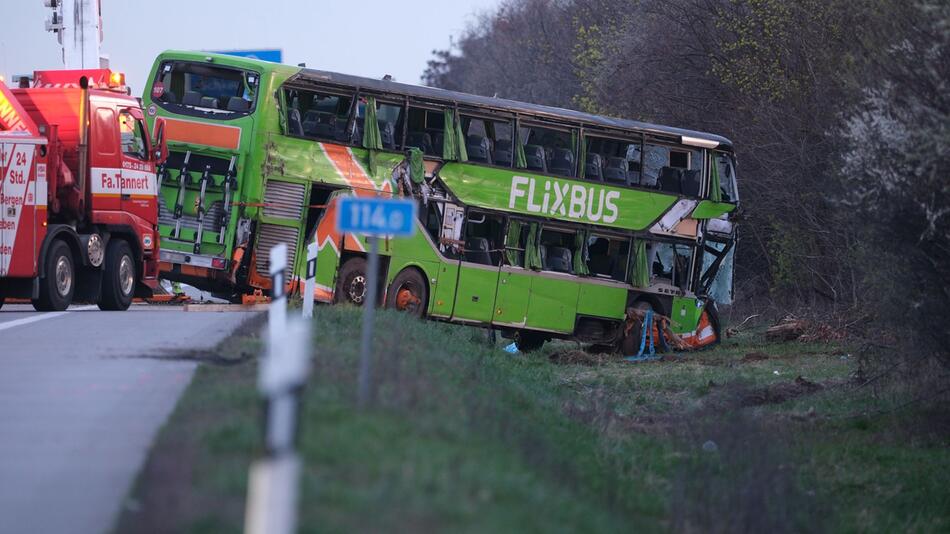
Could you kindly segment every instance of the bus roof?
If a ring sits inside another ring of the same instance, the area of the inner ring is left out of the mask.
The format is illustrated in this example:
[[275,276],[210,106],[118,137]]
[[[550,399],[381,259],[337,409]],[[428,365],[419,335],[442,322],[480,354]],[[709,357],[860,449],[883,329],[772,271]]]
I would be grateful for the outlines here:
[[732,150],[732,142],[723,136],[685,129],[665,126],[625,119],[608,117],[562,108],[534,104],[494,97],[489,97],[425,86],[415,85],[306,68],[303,68],[300,72],[290,78],[290,82],[301,80],[358,87],[376,92],[398,94],[428,100],[444,101],[516,113],[524,113],[564,120],[584,125],[642,132],[660,135],[677,137],[683,144]]
[[678,138],[679,142],[688,145],[733,150],[732,142],[725,137],[709,133],[587,113],[569,109],[541,105],[494,97],[489,97],[431,87],[357,76],[315,69],[295,67],[243,57],[196,51],[185,51],[169,50],[161,54],[161,59],[178,58],[190,60],[213,58],[215,63],[268,70],[298,69],[290,78],[289,82],[300,81],[354,87],[381,93],[399,94],[421,99],[461,104],[514,113],[523,113],[563,120],[581,125],[633,131]]

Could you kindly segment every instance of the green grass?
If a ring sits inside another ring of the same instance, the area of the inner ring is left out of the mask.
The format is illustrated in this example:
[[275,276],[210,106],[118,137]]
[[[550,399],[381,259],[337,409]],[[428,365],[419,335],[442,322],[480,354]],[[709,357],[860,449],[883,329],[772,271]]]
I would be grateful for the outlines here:
[[[512,356],[487,343],[479,331],[382,312],[378,316],[374,381],[375,401],[370,409],[358,410],[355,399],[360,310],[342,307],[316,309],[312,376],[305,391],[299,447],[305,465],[300,510],[302,532],[397,531],[817,531],[945,531],[950,528],[950,491],[944,482],[950,463],[946,440],[900,440],[905,414],[873,415],[890,404],[871,392],[846,385],[857,364],[848,347],[823,344],[765,344],[756,332],[726,341],[717,349],[643,364],[608,361],[595,365],[552,364],[552,356],[576,347],[569,343],[550,343],[541,353]],[[240,531],[249,463],[260,454],[260,403],[255,390],[256,362],[252,359],[229,365],[203,364],[156,443],[117,530],[141,532],[141,527],[188,532]],[[228,354],[259,351],[259,339],[232,340],[215,361],[229,361]],[[787,389],[798,376],[826,387],[806,395]],[[768,359],[742,361],[751,352],[765,353]],[[715,452],[701,450],[706,442],[715,442]],[[776,400],[774,392],[796,393]]]

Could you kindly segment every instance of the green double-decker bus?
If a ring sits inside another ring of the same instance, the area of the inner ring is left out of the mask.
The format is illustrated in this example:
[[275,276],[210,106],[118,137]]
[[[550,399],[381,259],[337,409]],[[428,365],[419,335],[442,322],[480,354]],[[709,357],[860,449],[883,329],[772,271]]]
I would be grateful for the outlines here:
[[162,275],[235,300],[248,293],[269,291],[268,249],[279,242],[290,246],[290,290],[300,291],[308,242],[318,244],[315,300],[365,304],[368,244],[364,238],[335,231],[337,201],[344,196],[398,196],[416,199],[419,217],[415,236],[381,241],[380,304],[430,318],[493,328],[515,339],[522,350],[534,349],[550,338],[572,339],[627,351],[635,350],[642,331],[636,324],[648,310],[662,319],[657,329],[661,346],[700,347],[715,343],[720,337],[716,303],[730,303],[736,232],[733,218],[738,206],[735,158],[730,140],[716,135],[524,103],[215,54],[169,51],[156,59],[143,100],[151,126],[161,117],[170,154],[159,176]]

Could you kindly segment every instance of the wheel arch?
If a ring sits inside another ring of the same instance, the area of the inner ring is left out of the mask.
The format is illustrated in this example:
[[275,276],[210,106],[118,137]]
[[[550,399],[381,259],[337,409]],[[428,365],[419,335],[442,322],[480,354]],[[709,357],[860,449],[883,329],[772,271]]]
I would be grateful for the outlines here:
[[[47,230],[47,233],[41,246],[38,262],[38,266],[44,266],[46,261],[47,255],[53,243],[58,240],[64,241],[70,249],[76,263],[76,267],[83,267],[88,265],[88,258],[83,254],[80,239],[77,233],[71,226],[65,225],[50,225]],[[46,273],[44,268],[38,269],[39,278],[46,278]]]

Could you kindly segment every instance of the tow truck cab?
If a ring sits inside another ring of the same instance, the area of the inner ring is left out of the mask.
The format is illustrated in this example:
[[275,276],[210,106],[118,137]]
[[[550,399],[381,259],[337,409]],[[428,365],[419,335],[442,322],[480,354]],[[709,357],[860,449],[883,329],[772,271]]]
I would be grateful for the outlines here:
[[[0,174],[3,198],[2,249],[5,257],[0,267],[0,296],[30,298],[36,308],[44,310],[63,309],[73,300],[98,303],[102,309],[126,309],[134,296],[149,296],[157,285],[159,246],[157,226],[156,167],[165,153],[163,142],[153,143],[148,137],[141,107],[124,86],[124,77],[105,69],[76,71],[36,71],[33,86],[5,91],[19,113],[20,132],[5,129],[0,120],[0,144],[4,156]],[[18,195],[34,202],[14,202]]]

